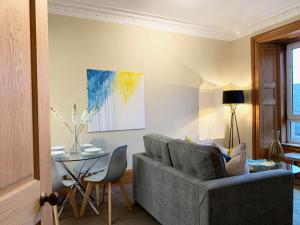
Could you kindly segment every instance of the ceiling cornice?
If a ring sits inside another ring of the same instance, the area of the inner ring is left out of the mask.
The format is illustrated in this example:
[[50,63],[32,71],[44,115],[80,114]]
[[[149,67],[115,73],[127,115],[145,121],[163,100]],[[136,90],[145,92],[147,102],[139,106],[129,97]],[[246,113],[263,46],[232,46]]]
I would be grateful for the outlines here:
[[161,30],[170,32],[179,33],[195,36],[216,39],[220,40],[231,41],[253,33],[257,31],[289,19],[298,15],[300,15],[300,2],[274,14],[251,22],[234,28],[228,28],[208,26],[185,21],[181,21],[162,17],[119,9],[101,6],[91,6],[78,3],[65,3],[61,1],[50,0],[48,4],[49,13],[83,18],[129,25],[132,25]]
[[289,7],[279,11],[271,15],[266,16],[250,22],[250,23],[238,26],[238,27],[232,29],[232,34],[231,39],[233,40],[252,34],[256,32],[264,29],[273,25],[275,25],[279,23],[300,15],[300,3],[297,3]]

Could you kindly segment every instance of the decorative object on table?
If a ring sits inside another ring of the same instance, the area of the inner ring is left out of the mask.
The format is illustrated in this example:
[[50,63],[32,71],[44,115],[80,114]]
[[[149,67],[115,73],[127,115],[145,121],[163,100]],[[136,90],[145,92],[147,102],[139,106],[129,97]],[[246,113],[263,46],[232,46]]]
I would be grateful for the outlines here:
[[51,149],[51,151],[61,151],[65,150],[65,147],[63,146],[52,146]]
[[94,145],[89,143],[87,144],[82,144],[79,146],[83,149],[91,148],[95,146]]
[[87,155],[92,155],[96,154],[103,153],[103,152],[102,148],[98,148],[94,147],[92,148],[87,148],[84,150],[84,154]]
[[276,163],[272,161],[269,161],[265,159],[261,159],[257,160],[248,160],[248,163],[249,169],[251,173],[256,172],[266,171],[269,170],[278,169],[282,168],[282,164],[280,163]]
[[234,125],[236,128],[237,134],[239,143],[240,145],[240,138],[237,120],[236,116],[236,112],[237,104],[245,103],[244,102],[244,95],[243,90],[229,90],[227,91],[223,91],[223,104],[229,104],[231,109],[231,119],[230,123],[229,140],[229,148],[232,148],[234,144]]
[[57,151],[51,151],[51,156],[59,156],[64,154],[64,150],[61,150]]
[[73,144],[71,148],[71,152],[75,152],[82,149],[79,142],[79,137],[80,135],[87,123],[93,119],[97,111],[97,107],[93,107],[89,112],[86,108],[82,113],[80,121],[79,122],[77,108],[76,104],[74,104],[72,110],[72,121],[71,125],[69,124],[62,114],[59,113],[55,108],[51,107],[50,108],[51,111],[55,119],[62,124],[69,130],[72,135],[73,139]]
[[224,147],[217,144],[214,145],[219,148],[223,156],[225,163],[226,172],[227,176],[235,176],[239,175],[248,174],[249,173],[249,169],[247,161],[247,150],[246,145],[247,144],[243,143],[233,148],[228,149]]
[[141,129],[145,128],[144,94],[144,77],[143,73],[135,72],[122,72],[118,71],[96,70],[88,69],[87,72],[88,94],[88,107],[89,111],[95,107],[99,109],[94,118],[94,119],[89,122],[88,127],[89,132],[108,131],[114,130],[137,129]]
[[279,140],[280,132],[278,129],[277,131],[273,131],[273,140],[271,145],[269,149],[268,159],[275,162],[279,162],[283,161],[284,157],[284,152],[281,144]]

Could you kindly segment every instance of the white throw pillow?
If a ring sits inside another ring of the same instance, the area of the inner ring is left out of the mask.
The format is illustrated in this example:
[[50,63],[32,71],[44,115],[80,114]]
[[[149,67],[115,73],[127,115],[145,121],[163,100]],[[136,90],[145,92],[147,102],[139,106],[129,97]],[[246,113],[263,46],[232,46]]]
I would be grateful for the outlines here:
[[231,157],[231,159],[227,162],[225,162],[225,165],[227,176],[235,176],[239,175],[248,174],[249,172],[249,168],[247,162],[247,154],[246,145],[247,144],[243,143],[231,149],[228,149],[222,146],[217,145],[222,153],[227,155]]
[[241,152],[246,151],[246,144],[244,143],[242,143],[238,145],[233,148],[229,149],[224,147],[217,144],[215,144],[220,150],[222,153],[232,158],[233,157],[234,157],[240,154]]
[[226,172],[227,176],[235,176],[239,175],[248,174],[249,172],[249,168],[247,164],[247,154],[245,150],[238,155],[234,156],[230,161],[225,164]]

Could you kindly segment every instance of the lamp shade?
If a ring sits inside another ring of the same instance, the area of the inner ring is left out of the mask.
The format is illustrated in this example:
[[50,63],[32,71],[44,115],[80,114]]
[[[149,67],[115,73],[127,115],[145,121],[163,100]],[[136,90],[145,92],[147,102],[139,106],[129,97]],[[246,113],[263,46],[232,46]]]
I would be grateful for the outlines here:
[[223,91],[223,104],[233,104],[244,103],[244,95],[243,90],[229,90],[227,91]]

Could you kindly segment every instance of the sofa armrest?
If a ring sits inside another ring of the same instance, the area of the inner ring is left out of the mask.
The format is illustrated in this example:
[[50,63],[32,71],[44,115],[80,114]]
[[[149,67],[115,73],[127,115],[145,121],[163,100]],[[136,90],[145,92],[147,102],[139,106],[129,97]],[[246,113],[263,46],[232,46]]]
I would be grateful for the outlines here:
[[202,181],[196,177],[185,173],[172,167],[167,166],[140,153],[138,153],[133,155],[134,195],[135,200],[141,205],[162,224],[167,225],[199,225],[199,203],[198,201],[199,197],[198,184]]
[[161,189],[162,181],[162,175],[160,171],[163,164],[160,162],[147,157],[145,153],[134,153],[133,156],[133,194],[135,201],[145,208],[154,218],[159,218],[160,214],[161,199],[159,194]]
[[200,221],[200,225],[292,225],[293,205],[293,178],[291,173],[286,170],[274,170],[257,173],[213,180],[199,183]]

